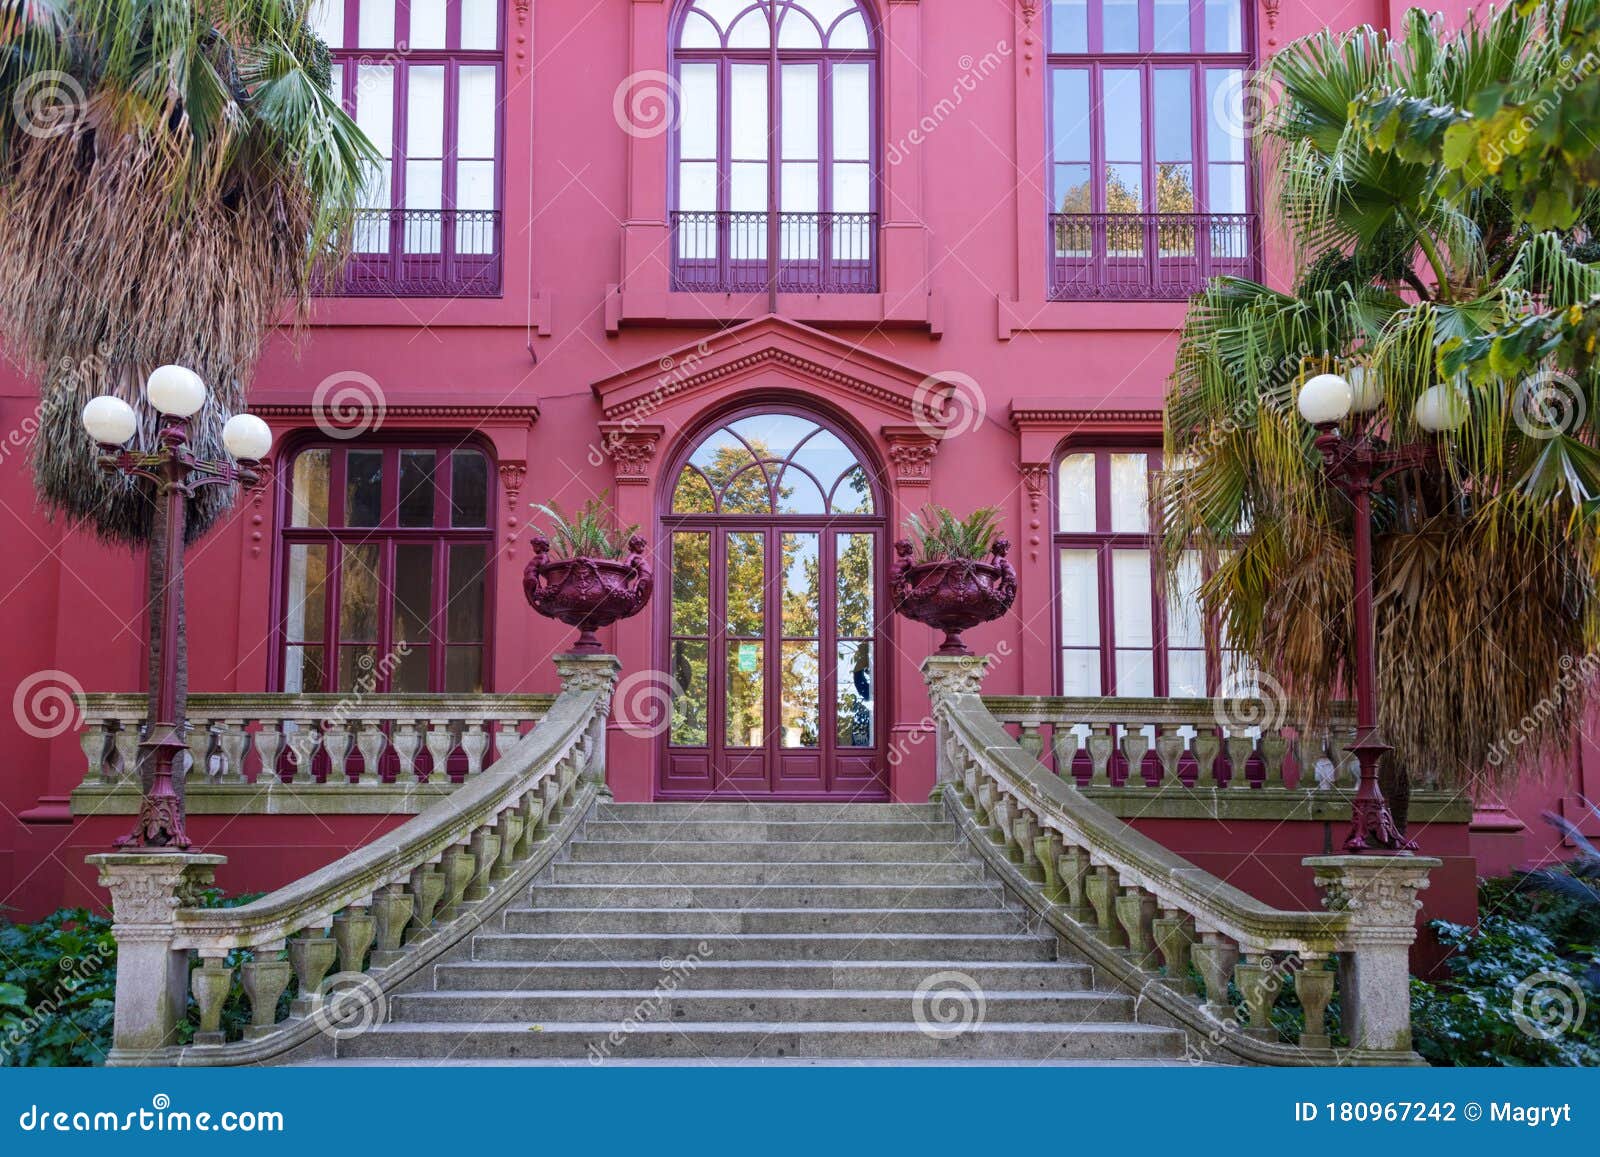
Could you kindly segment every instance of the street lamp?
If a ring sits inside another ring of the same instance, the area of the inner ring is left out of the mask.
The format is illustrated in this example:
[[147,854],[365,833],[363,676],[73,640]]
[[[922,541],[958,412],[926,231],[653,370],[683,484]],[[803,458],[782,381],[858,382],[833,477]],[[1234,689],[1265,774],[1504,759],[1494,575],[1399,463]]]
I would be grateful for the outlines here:
[[134,408],[116,396],[99,396],[86,403],[81,416],[84,428],[100,448],[98,464],[102,470],[152,482],[158,502],[151,544],[151,673],[147,704],[147,730],[139,745],[143,792],[135,830],[115,841],[118,848],[188,848],[182,792],[173,775],[175,761],[185,749],[187,676],[183,597],[183,577],[187,500],[203,486],[237,484],[252,490],[264,484],[259,465],[271,448],[271,431],[261,419],[249,414],[235,415],[226,423],[221,437],[231,460],[215,461],[196,457],[188,443],[188,420],[204,406],[208,392],[202,378],[184,366],[162,365],[146,381],[145,399],[164,419],[155,451],[135,451],[124,448],[139,425]]
[[[1323,471],[1330,485],[1350,499],[1354,507],[1354,631],[1357,720],[1355,741],[1351,746],[1359,761],[1359,783],[1352,805],[1352,825],[1344,844],[1348,851],[1414,852],[1418,845],[1398,830],[1378,782],[1378,761],[1392,748],[1382,740],[1377,723],[1375,644],[1373,628],[1372,494],[1392,475],[1430,464],[1436,456],[1432,443],[1395,445],[1379,438],[1381,387],[1374,369],[1352,366],[1348,378],[1326,370],[1304,381],[1297,400],[1300,416],[1318,430],[1316,445],[1323,457]],[[1423,392],[1413,412],[1418,425],[1430,434],[1445,434],[1460,426],[1467,416],[1466,397],[1457,385],[1440,385]],[[1338,423],[1351,418],[1349,436],[1341,435]]]

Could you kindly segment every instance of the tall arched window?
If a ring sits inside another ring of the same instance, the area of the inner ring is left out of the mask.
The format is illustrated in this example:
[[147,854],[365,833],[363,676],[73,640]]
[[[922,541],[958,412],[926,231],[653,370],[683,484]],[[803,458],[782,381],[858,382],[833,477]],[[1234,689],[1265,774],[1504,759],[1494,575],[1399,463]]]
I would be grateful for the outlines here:
[[1254,271],[1256,243],[1247,157],[1246,76],[1253,59],[1249,7],[1236,0],[1051,0],[1049,42],[1050,257],[1052,298],[1186,298],[1215,274],[1249,275]]
[[674,288],[686,290],[759,293],[774,278],[784,292],[871,292],[876,290],[877,41],[870,12],[855,0],[692,0],[681,7],[674,29],[674,68],[679,91],[678,123],[674,136]]

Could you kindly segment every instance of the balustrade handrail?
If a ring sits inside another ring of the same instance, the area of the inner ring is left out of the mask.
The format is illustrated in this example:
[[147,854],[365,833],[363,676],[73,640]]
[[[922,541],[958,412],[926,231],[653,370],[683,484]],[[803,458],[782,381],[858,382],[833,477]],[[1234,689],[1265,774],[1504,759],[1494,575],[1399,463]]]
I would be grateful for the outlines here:
[[[1010,695],[984,695],[980,698],[993,715],[1004,722],[1028,722],[1077,725],[1086,724],[1152,725],[1157,724],[1235,726],[1219,717],[1217,697],[1170,697],[1122,696],[1086,697]],[[1248,697],[1230,697],[1223,701],[1240,727],[1260,726],[1250,720],[1278,720],[1269,727],[1297,727],[1308,715],[1295,704]],[[1340,702],[1332,705],[1332,723],[1353,726],[1354,705]]]
[[[200,692],[187,695],[189,714],[196,718],[215,718],[272,716],[323,719],[342,717],[352,720],[444,717],[521,722],[547,711],[557,696],[546,694],[374,692],[367,693],[307,692]],[[143,692],[85,692],[81,699],[81,713],[86,720],[104,718],[144,720],[148,699]]]

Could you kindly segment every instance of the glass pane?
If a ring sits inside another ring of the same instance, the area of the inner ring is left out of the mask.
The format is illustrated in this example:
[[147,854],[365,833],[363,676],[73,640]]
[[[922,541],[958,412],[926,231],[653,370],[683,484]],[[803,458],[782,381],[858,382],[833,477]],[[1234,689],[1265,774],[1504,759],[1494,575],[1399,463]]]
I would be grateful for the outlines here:
[[358,41],[356,47],[365,49],[394,47],[394,36],[396,0],[359,0],[358,30]]
[[680,64],[679,119],[679,156],[685,160],[714,160],[717,156],[718,113],[717,108],[717,65],[710,63],[687,63]]
[[496,156],[497,67],[484,65],[463,65],[457,72],[458,91],[457,155],[462,158],[491,159]]
[[344,41],[345,0],[313,0],[309,12],[308,22],[317,36],[330,48],[342,48]]
[[379,546],[376,542],[356,545],[344,545],[342,551],[339,632],[338,636],[342,641],[365,642],[375,641],[378,637],[379,561]]
[[757,10],[749,12],[738,20],[728,34],[727,43],[728,48],[765,48],[769,46],[768,21],[765,12]]
[[430,647],[408,644],[396,646],[392,654],[386,660],[379,663],[379,675],[388,674],[388,691],[404,693],[424,693],[430,691]]
[[779,47],[787,49],[820,49],[822,45],[821,33],[814,22],[802,11],[790,7],[782,14],[779,30]]
[[401,527],[433,527],[435,514],[435,452],[431,450],[401,450],[400,465],[398,521]]
[[1135,52],[1139,50],[1139,0],[1103,0],[1102,13],[1102,52]]
[[669,743],[675,746],[705,747],[707,743],[707,642],[674,640],[672,644],[672,672],[675,694]]
[[1203,650],[1171,650],[1168,659],[1168,695],[1176,697],[1202,698],[1207,696],[1205,654]]
[[367,645],[347,645],[339,648],[338,683],[337,690],[341,692],[364,691],[375,690],[378,684],[375,672],[377,667],[375,646]]
[[433,604],[434,553],[432,544],[398,544],[395,549],[395,572],[393,588],[392,641],[397,653],[403,645],[422,645],[429,642],[428,630]]
[[1148,697],[1154,695],[1153,653],[1148,650],[1128,650],[1118,649],[1115,656],[1116,668],[1116,682],[1115,695],[1120,696]]
[[1052,0],[1050,11],[1050,51],[1061,53],[1082,53],[1087,51],[1087,0]]
[[461,27],[460,46],[467,50],[492,50],[498,45],[498,16],[496,0],[458,0],[461,11]]
[[1156,161],[1188,161],[1193,158],[1192,75],[1191,70],[1166,68],[1154,71],[1155,157]]
[[839,747],[863,748],[875,746],[873,643],[865,640],[838,643],[836,711],[836,742]]
[[686,16],[681,29],[679,44],[684,48],[721,48],[721,33],[706,17],[697,12],[690,12]]
[[411,49],[443,49],[445,45],[446,0],[410,0],[410,22],[407,43]]
[[[736,162],[729,167],[729,207],[731,211],[749,213],[765,213],[769,199],[767,167],[763,162]],[[730,242],[733,255],[741,259],[765,259],[766,227],[764,218],[740,222],[737,234]]]
[[[1088,213],[1093,211],[1090,165],[1086,164],[1053,165],[1053,200],[1055,212],[1063,213]],[[1056,238],[1057,251],[1063,255],[1069,252],[1087,252],[1088,230],[1079,225],[1071,228],[1081,230],[1081,236],[1076,232],[1066,232],[1064,225]]]
[[483,649],[479,647],[463,647],[453,646],[446,649],[446,692],[459,693],[480,693],[484,690],[483,667]]
[[839,20],[833,27],[829,35],[828,47],[836,51],[853,50],[864,50],[871,46],[865,21],[859,12],[851,12]]
[[763,670],[764,648],[760,640],[729,640],[726,645],[726,715],[725,742],[732,747],[758,747],[763,744],[764,736]]
[[[730,424],[730,429],[745,440],[760,457],[781,460],[790,458],[802,444],[809,450],[823,436],[814,422],[793,415],[777,413],[764,413],[740,419]],[[803,463],[809,465],[810,460],[806,459]]]
[[1204,623],[1199,600],[1199,589],[1202,578],[1200,558],[1198,551],[1185,551],[1181,556],[1169,584],[1167,604],[1168,645],[1177,648],[1204,648]]
[[[1246,213],[1246,187],[1245,166],[1241,164],[1212,164],[1207,169],[1208,189],[1207,211],[1213,213]],[[1248,236],[1234,226],[1222,224],[1213,243],[1214,255],[1243,259],[1249,255]]]
[[819,634],[819,611],[821,603],[820,564],[818,555],[819,537],[816,533],[787,533],[782,535],[783,579],[782,631],[786,637],[813,638]]
[[676,532],[672,537],[671,633],[675,635],[704,636],[709,632],[709,554],[710,534],[705,532]]
[[1246,133],[1243,72],[1237,69],[1206,69],[1207,115],[1207,159],[1213,162],[1243,163]]
[[[780,206],[783,211],[793,213],[816,213],[819,208],[819,167],[814,163],[786,163],[781,166]],[[787,247],[800,247],[800,254],[790,253],[785,256],[815,256],[815,227],[806,222],[785,222],[783,238]]]
[[297,642],[321,642],[324,638],[325,625],[327,546],[322,544],[294,544],[289,547],[287,603],[285,613],[285,638]]
[[818,69],[816,64],[791,64],[783,66],[781,73],[781,157],[785,160],[815,160],[818,155],[819,110]]
[[1112,532],[1148,533],[1149,524],[1148,458],[1146,454],[1111,454],[1110,459],[1110,511]]
[[1237,52],[1242,50],[1241,7],[1239,0],[1205,0],[1204,9],[1205,37],[1205,51],[1210,52]]
[[1092,550],[1063,550],[1060,559],[1061,625],[1063,646],[1077,646],[1098,647],[1100,640],[1099,584],[1096,569],[1096,552]]
[[782,706],[781,745],[787,748],[809,748],[818,746],[820,722],[819,709],[820,679],[819,642],[812,641],[787,641],[782,644]]
[[[1188,214],[1196,211],[1193,166],[1186,164],[1163,164],[1156,167],[1156,210],[1164,214]],[[1179,254],[1192,255],[1194,251],[1195,231],[1192,224],[1181,220],[1159,223],[1159,248],[1164,256]]]
[[1061,461],[1058,474],[1058,529],[1063,532],[1093,533],[1097,528],[1096,495],[1096,455],[1084,453],[1065,456]]
[[[837,213],[866,213],[871,211],[871,172],[868,163],[835,163],[831,168],[833,211]],[[834,224],[833,247],[835,257],[864,260],[870,251],[863,227],[858,223],[846,220]]]
[[736,64],[730,67],[730,157],[734,160],[765,160],[768,155],[767,86],[766,66],[761,64]]
[[318,693],[326,690],[326,675],[323,649],[320,645],[312,647],[288,646],[286,650],[283,690],[289,693]]
[[873,513],[873,504],[870,480],[865,470],[859,466],[854,466],[843,474],[834,489],[831,500],[833,513]]
[[841,533],[836,536],[836,635],[841,638],[868,638],[874,632],[874,581],[873,554],[874,536],[866,533]]
[[484,629],[486,594],[487,544],[462,544],[451,546],[448,567],[448,605],[446,609],[446,626],[447,640],[452,643],[481,642],[485,637]]
[[749,449],[727,429],[719,429],[701,442],[689,462],[708,478],[714,490],[720,490],[741,470],[754,461]]
[[722,491],[721,512],[726,513],[759,514],[771,512],[772,504],[770,481],[765,467],[760,464],[753,464],[732,479]]
[[744,637],[759,637],[765,634],[763,614],[765,582],[764,533],[731,533],[726,536],[726,624],[728,635]]
[[[1140,164],[1107,164],[1103,196],[1105,212],[1119,214],[1137,214],[1145,211],[1143,192],[1143,172]],[[1133,227],[1122,231],[1106,243],[1111,256],[1137,256],[1143,252],[1142,234],[1134,221]]]
[[1107,69],[1103,75],[1103,128],[1106,156],[1110,161],[1137,162],[1142,161],[1144,124],[1142,108],[1143,100],[1141,71],[1131,69]]
[[476,528],[488,526],[488,460],[483,454],[475,450],[457,450],[452,453],[451,509],[451,526],[456,527]]
[[867,161],[870,157],[871,96],[870,79],[870,66],[863,64],[840,64],[832,69],[832,93],[833,159]]
[[[1114,639],[1119,648],[1146,648],[1153,645],[1152,609],[1151,601],[1152,577],[1149,551],[1117,549],[1112,552],[1112,587],[1114,619]],[[1121,684],[1119,667],[1119,689]]]
[[711,513],[714,509],[714,500],[709,486],[702,475],[692,468],[686,467],[682,473],[677,487],[674,493],[673,510],[679,513]]
[[350,450],[346,455],[345,525],[356,527],[378,526],[381,520],[383,452]]
[[313,449],[301,452],[294,459],[291,496],[290,526],[298,527],[326,527],[328,519],[331,451],[327,449]]
[[824,497],[816,482],[799,468],[788,468],[783,473],[777,490],[778,512],[788,514],[822,514],[827,511]]
[[1078,649],[1063,650],[1063,694],[1067,696],[1082,696],[1097,697],[1101,695],[1100,667],[1100,654],[1098,650]]
[[1189,52],[1191,47],[1189,20],[1189,0],[1153,0],[1153,47],[1155,52]]
[[1053,160],[1058,162],[1087,161],[1090,157],[1090,123],[1089,72],[1085,69],[1055,69],[1052,73],[1052,122]]

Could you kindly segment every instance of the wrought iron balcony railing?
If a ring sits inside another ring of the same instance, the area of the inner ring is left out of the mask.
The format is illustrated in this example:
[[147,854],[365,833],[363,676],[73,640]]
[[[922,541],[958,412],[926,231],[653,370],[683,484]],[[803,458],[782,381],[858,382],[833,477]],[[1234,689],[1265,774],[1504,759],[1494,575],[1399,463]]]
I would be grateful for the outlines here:
[[778,212],[775,261],[769,261],[770,223],[767,212],[675,211],[671,214],[673,237],[672,288],[681,292],[764,293],[775,275],[779,292],[827,294],[870,293],[878,292],[877,213]]
[[1048,236],[1049,297],[1054,300],[1178,300],[1200,291],[1213,276],[1259,277],[1258,231],[1254,214],[1050,214]]
[[502,225],[498,210],[453,210],[368,209],[357,213],[351,257],[338,275],[323,280],[316,291],[323,296],[415,296],[492,297],[501,293]]

